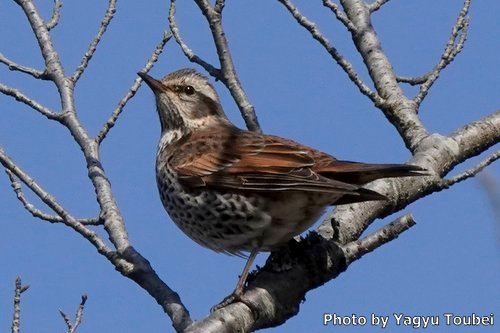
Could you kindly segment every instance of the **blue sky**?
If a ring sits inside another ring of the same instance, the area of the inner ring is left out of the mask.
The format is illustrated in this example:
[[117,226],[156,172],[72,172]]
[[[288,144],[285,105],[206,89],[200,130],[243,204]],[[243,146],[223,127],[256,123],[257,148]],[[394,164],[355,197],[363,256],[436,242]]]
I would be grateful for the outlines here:
[[[382,330],[372,327],[322,327],[323,312],[364,316],[403,313],[411,315],[475,314],[500,316],[500,228],[481,183],[473,179],[416,202],[403,211],[413,213],[418,224],[399,238],[354,263],[345,273],[324,286],[307,294],[299,315],[271,332],[302,332],[306,331],[373,332]],[[254,105],[264,132],[291,138],[348,160],[403,163],[410,157],[396,131],[366,97],[362,96],[324,50],[298,25],[277,1],[262,1],[227,2],[224,23],[241,82]],[[80,332],[164,332],[170,330],[170,321],[151,297],[120,274],[83,239],[66,227],[33,219],[16,200],[6,176],[0,178],[0,258],[0,330],[6,331],[10,328],[12,295],[16,275],[32,286],[22,299],[22,329],[27,332],[52,332],[66,329],[57,311],[59,307],[72,316],[83,293],[89,296]],[[192,242],[170,221],[159,201],[154,176],[154,159],[160,132],[152,93],[144,87],[127,107],[104,143],[100,154],[135,247],[149,260],[159,275],[179,294],[195,319],[205,316],[210,307],[232,291],[244,263],[242,259],[214,253]],[[470,31],[465,49],[444,72],[421,107],[421,118],[430,131],[446,134],[499,108],[500,74],[500,46],[498,42],[500,1],[485,0],[472,3]],[[147,2],[121,1],[115,18],[79,84],[75,96],[80,119],[94,135],[124,95],[167,27],[167,1],[151,0]],[[5,96],[0,96],[0,146],[76,216],[94,216],[98,210],[80,151],[65,129]],[[462,1],[393,0],[373,16],[373,24],[398,75],[421,75],[432,68],[441,54]],[[102,1],[91,0],[83,2],[65,1],[59,26],[53,30],[54,42],[68,74],[74,70],[96,32],[106,4]],[[43,61],[24,15],[13,1],[0,1],[0,53],[22,64],[42,68]],[[366,80],[367,75],[345,29],[321,5],[321,1],[296,1],[299,8],[314,21]],[[186,43],[205,60],[215,63],[216,57],[206,23],[192,2],[179,2],[177,20]],[[57,110],[57,93],[52,85],[0,67],[0,82],[17,88]],[[172,40],[150,74],[158,78],[178,68],[192,67]],[[243,122],[233,101],[221,83],[215,83],[228,116],[242,128]],[[45,18],[50,16],[50,1],[38,1]],[[495,328],[463,328],[461,332],[494,332]],[[428,332],[456,332],[442,323]],[[404,213],[399,213],[373,224],[371,231]],[[500,168],[498,163],[487,170],[499,180]],[[390,331],[409,331],[391,322]],[[483,155],[457,169],[463,170],[487,155]],[[412,97],[416,88],[404,87]],[[265,253],[257,259],[262,265]]]

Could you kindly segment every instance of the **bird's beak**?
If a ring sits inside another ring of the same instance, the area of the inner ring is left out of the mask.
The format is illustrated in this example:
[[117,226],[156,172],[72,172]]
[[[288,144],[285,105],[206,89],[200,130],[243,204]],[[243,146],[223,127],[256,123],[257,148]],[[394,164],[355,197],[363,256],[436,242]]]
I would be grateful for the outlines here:
[[137,72],[138,76],[149,86],[154,93],[160,92],[165,90],[165,87],[161,81],[155,79],[147,74],[142,72]]

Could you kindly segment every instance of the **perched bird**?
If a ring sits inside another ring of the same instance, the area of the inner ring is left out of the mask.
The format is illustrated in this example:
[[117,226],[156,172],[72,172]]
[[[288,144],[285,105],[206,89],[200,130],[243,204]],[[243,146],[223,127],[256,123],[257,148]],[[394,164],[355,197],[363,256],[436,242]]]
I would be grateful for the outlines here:
[[137,73],[154,92],[161,125],[161,135],[156,160],[156,178],[161,200],[170,217],[182,231],[197,243],[214,251],[237,255],[250,254],[234,293],[241,294],[250,268],[258,252],[276,249],[307,229],[315,222],[328,206],[374,200],[385,200],[385,196],[361,186],[366,183],[381,178],[420,175],[421,167],[398,164],[369,164],[337,160],[332,156],[299,143],[279,137],[240,129],[233,125],[224,113],[217,93],[206,77],[191,69],[180,69],[158,80],[144,73]]

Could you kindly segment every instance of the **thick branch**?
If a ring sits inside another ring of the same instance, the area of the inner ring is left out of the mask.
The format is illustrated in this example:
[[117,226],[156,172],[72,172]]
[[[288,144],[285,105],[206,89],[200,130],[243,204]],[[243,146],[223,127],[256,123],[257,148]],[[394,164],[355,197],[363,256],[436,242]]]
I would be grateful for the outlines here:
[[428,134],[417,114],[417,104],[407,98],[398,83],[395,73],[389,60],[383,50],[377,35],[372,25],[370,16],[371,12],[363,0],[340,0],[348,17],[357,28],[358,33],[352,35],[353,42],[362,57],[379,95],[384,99],[384,103],[378,103],[385,115],[398,131],[409,149],[414,151],[419,141],[428,136]]
[[272,253],[263,268],[249,278],[249,285],[242,298],[242,302],[237,302],[214,312],[208,317],[191,325],[186,332],[223,332],[248,331],[280,325],[289,318],[298,313],[300,304],[303,300],[307,291],[318,287],[342,273],[351,263],[377,248],[394,239],[400,234],[415,224],[413,218],[409,215],[405,215],[371,235],[358,242],[339,247],[336,243],[327,241],[313,232],[304,240],[299,243],[292,241],[289,247],[280,252]]
[[[216,312],[204,320],[193,324],[190,331],[207,332],[230,332],[235,326],[243,330],[256,329],[278,325],[299,311],[299,305],[306,292],[334,278],[348,267],[351,262],[394,238],[415,223],[410,216],[405,216],[357,242],[362,231],[377,217],[382,217],[399,210],[406,205],[424,196],[439,190],[440,174],[448,169],[448,161],[463,161],[497,143],[500,139],[500,111],[457,131],[452,135],[452,139],[436,135],[430,137],[421,143],[413,161],[420,165],[427,165],[432,173],[427,177],[415,177],[396,180],[373,182],[370,187],[378,192],[385,194],[389,197],[389,201],[339,206],[327,223],[329,228],[324,225],[320,229],[321,234],[329,235],[331,242],[313,233],[297,245],[291,245],[283,252],[273,254],[268,260],[265,267],[249,279],[249,286],[243,297],[243,301],[222,309],[230,313]],[[460,137],[460,148],[452,148],[457,146],[456,137]],[[482,137],[472,137],[479,132],[483,133]],[[453,153],[457,154],[456,158],[451,157]]]
[[[459,129],[450,135],[450,139],[455,142],[457,151],[447,163],[451,163],[443,171],[448,172],[454,167],[470,158],[480,154],[490,147],[494,146],[500,142],[500,110],[497,111],[479,120],[469,124]],[[444,163],[447,161],[441,161]]]
[[403,208],[410,203],[422,197],[446,188],[442,183],[442,178],[456,166],[477,155],[500,142],[500,110],[488,116],[465,126],[447,137],[436,134],[430,136],[421,141],[417,147],[414,157],[410,162],[426,168],[431,174],[427,177],[417,177],[374,181],[369,187],[389,197],[389,201],[372,202],[338,206],[334,211],[323,223],[318,230],[324,237],[333,239],[342,244],[358,239],[362,232],[371,224],[374,219],[384,217]]

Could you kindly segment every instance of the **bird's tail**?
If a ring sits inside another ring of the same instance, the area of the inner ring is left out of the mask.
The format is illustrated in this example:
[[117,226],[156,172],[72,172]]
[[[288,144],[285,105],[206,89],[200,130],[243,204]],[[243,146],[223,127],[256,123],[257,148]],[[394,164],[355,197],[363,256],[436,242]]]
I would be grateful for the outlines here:
[[[429,174],[427,170],[418,166],[401,164],[373,164],[345,161],[337,161],[325,167],[319,172],[322,176],[339,181],[351,184],[362,185],[378,179],[387,178],[418,176],[424,176]],[[361,187],[356,192],[358,194],[346,194],[335,202],[336,205],[375,200],[386,200],[387,197],[377,192]]]
[[427,170],[418,166],[402,164],[374,164],[344,161],[337,161],[319,170],[320,174],[328,178],[351,184],[363,185],[376,179],[385,178],[416,176],[421,176],[428,175]]

